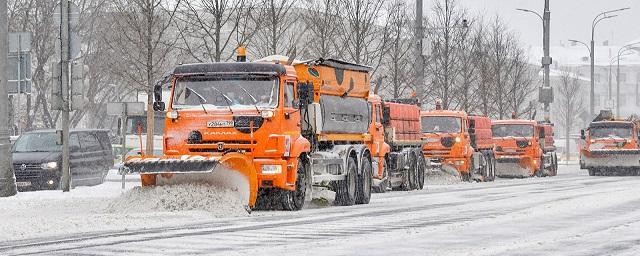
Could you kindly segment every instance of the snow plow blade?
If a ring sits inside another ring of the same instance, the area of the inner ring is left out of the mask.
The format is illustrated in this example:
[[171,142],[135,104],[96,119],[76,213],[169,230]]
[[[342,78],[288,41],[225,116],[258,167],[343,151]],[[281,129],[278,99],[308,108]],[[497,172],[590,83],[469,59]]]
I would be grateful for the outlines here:
[[241,153],[230,153],[223,156],[192,156],[188,155],[178,156],[148,157],[133,157],[128,159],[124,164],[125,170],[129,173],[137,173],[141,175],[142,186],[155,186],[181,184],[203,183],[218,187],[224,187],[238,192],[249,208],[253,207],[256,201],[258,189],[257,173],[251,158]]
[[150,157],[148,158],[142,157],[136,157],[127,160],[124,165],[126,169],[129,173],[150,174],[177,173],[208,173],[213,172],[220,162],[219,161],[219,157],[214,158],[198,157],[167,158]]

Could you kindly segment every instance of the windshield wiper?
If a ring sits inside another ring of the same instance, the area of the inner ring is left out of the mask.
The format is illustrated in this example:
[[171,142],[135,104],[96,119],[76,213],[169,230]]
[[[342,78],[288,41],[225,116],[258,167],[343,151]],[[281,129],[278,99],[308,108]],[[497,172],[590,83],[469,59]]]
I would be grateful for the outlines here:
[[239,85],[237,86],[240,87],[245,94],[249,96],[252,100],[255,108],[258,113],[259,115],[260,113],[260,111],[257,105],[258,105],[258,102],[256,98],[243,87]]
[[233,115],[233,112],[232,107],[233,103],[231,99],[229,97],[214,86],[211,88],[223,96],[223,97],[227,103],[229,109],[232,115]]
[[193,90],[187,87],[186,89],[190,91],[190,92],[194,94],[198,97],[200,104],[201,105],[203,110],[205,114],[209,114],[208,113],[204,105],[205,104],[207,103],[206,99],[201,95]]

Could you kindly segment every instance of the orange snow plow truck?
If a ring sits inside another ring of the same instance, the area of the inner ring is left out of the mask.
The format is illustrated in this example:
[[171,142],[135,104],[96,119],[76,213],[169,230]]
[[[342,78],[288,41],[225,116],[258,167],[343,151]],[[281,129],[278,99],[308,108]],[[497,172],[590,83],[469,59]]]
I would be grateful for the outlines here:
[[372,95],[369,99],[372,111],[372,125],[369,132],[373,135],[373,141],[370,145],[374,161],[374,173],[373,188],[375,192],[383,193],[389,190],[418,190],[423,189],[425,180],[425,161],[421,149],[422,145],[420,123],[420,108],[416,99],[405,99],[383,100],[377,95]]
[[458,175],[465,181],[491,181],[495,179],[495,169],[494,146],[491,133],[491,121],[488,117],[467,115],[464,111],[441,110],[440,104],[436,104],[436,110],[430,111],[423,111],[421,115],[424,146],[422,150],[430,168],[439,168],[446,172]]
[[494,121],[492,125],[493,140],[496,146],[496,175],[502,177],[519,178],[537,176],[555,176],[557,171],[557,158],[553,144],[553,126],[549,123],[540,123],[534,120],[528,120],[516,119]]
[[584,146],[580,149],[580,163],[581,169],[587,169],[590,176],[613,174],[633,174],[640,175],[640,120],[636,117],[632,117],[625,119],[615,119],[610,111],[602,111],[599,116],[590,123],[588,129],[581,131],[581,136],[584,142]]
[[223,186],[220,181],[237,181],[238,176],[249,185],[238,189],[247,192],[246,202],[249,207],[265,207],[298,211],[311,196],[312,186],[323,186],[335,192],[335,205],[367,204],[370,200],[372,180],[372,157],[368,145],[372,140],[369,130],[371,117],[367,100],[370,92],[370,67],[329,59],[320,59],[292,65],[285,61],[264,62],[208,63],[181,65],[175,67],[161,84],[155,87],[156,109],[165,109],[160,97],[164,88],[170,90],[172,96],[168,103],[164,135],[164,155],[160,157],[138,157],[129,159],[124,165],[132,172],[141,174],[143,186],[183,183],[206,183]]

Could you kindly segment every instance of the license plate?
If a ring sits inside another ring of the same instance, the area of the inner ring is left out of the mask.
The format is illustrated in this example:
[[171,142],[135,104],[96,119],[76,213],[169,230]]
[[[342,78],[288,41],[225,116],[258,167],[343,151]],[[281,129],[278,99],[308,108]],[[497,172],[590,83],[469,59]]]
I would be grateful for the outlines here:
[[428,143],[431,143],[440,141],[440,139],[438,138],[428,138],[424,140]]
[[24,182],[16,182],[16,184],[18,187],[22,187],[31,186],[32,183],[28,181]]
[[234,127],[234,121],[219,120],[217,121],[208,121],[207,123],[207,127],[210,128],[217,128],[230,127]]

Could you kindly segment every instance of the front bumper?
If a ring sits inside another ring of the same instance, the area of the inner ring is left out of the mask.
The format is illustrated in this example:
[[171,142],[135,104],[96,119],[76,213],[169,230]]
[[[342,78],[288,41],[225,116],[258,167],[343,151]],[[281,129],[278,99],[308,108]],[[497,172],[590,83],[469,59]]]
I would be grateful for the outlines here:
[[57,189],[59,184],[60,178],[60,172],[56,170],[42,170],[14,170],[16,178],[16,184],[19,191],[42,190],[47,190]]
[[465,174],[469,172],[469,160],[465,158],[451,158],[437,157],[425,155],[425,159],[427,159],[427,166],[431,168],[439,168],[445,171],[450,172],[457,172],[457,175],[465,173]]
[[584,168],[602,168],[606,167],[617,168],[625,167],[629,168],[636,167],[640,167],[640,149],[600,149],[598,150],[588,150],[590,151],[583,150],[581,153],[581,163]]
[[538,163],[534,163],[534,161],[531,157],[523,156],[525,157],[509,156],[496,156],[496,168],[495,172],[497,177],[517,177],[515,178],[529,177],[533,176],[538,167],[537,168]]

